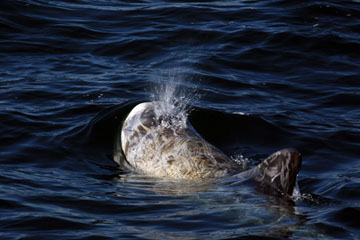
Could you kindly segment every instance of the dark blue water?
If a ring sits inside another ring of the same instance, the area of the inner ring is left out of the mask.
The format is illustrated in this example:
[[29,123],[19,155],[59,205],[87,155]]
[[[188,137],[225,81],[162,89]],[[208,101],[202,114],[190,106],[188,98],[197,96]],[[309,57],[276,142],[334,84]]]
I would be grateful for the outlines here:
[[[246,0],[202,1],[52,0],[0,0],[0,231],[1,239],[253,239],[260,236],[269,239],[360,239],[360,2],[335,0],[319,1]],[[193,108],[189,118],[195,127],[204,137],[234,158],[244,156],[254,165],[276,150],[293,146],[303,153],[303,163],[298,180],[303,199],[294,202],[264,193],[251,186],[232,184],[199,184],[171,183],[124,171],[112,161],[114,139],[121,121],[134,104],[151,99],[151,95],[163,94],[152,90],[159,83],[176,85],[188,99],[183,100]]]

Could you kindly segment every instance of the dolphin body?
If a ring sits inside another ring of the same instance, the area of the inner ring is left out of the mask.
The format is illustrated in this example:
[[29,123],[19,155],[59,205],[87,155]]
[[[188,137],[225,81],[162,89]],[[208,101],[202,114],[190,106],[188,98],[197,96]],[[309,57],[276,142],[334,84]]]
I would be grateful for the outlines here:
[[261,163],[249,170],[245,170],[237,163],[224,154],[224,153],[201,137],[183,114],[174,106],[164,102],[155,102],[149,102],[141,103],[134,107],[124,121],[121,130],[121,149],[125,156],[126,160],[120,158],[118,154],[114,154],[114,160],[121,165],[125,165],[132,170],[151,176],[167,179],[173,181],[202,182],[219,180],[231,176],[231,179],[248,179],[253,180],[265,188],[269,188],[285,195],[292,196],[296,182],[296,178],[301,166],[302,159],[300,153],[294,149],[286,149],[275,152],[267,158]]

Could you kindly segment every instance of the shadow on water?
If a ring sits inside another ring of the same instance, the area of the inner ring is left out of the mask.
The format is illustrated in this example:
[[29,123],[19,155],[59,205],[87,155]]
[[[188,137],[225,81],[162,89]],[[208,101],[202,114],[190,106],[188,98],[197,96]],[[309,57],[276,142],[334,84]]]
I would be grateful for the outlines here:
[[259,154],[264,154],[264,156],[282,148],[295,146],[290,145],[289,141],[291,138],[289,133],[273,125],[260,117],[254,115],[240,114],[231,114],[217,111],[198,108],[195,108],[190,114],[189,119],[195,128],[206,140],[215,145],[229,155],[234,154],[234,151],[238,153],[240,152],[244,153],[248,152],[252,156]]

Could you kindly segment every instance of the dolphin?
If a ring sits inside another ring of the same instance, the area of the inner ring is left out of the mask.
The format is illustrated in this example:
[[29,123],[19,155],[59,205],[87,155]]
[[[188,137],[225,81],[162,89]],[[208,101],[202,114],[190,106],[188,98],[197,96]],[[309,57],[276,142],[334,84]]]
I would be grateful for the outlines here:
[[136,172],[173,181],[202,182],[206,182],[215,181],[228,178],[235,179],[248,179],[256,182],[261,186],[285,195],[292,196],[296,183],[296,179],[301,166],[302,159],[300,154],[297,150],[289,148],[278,151],[272,154],[259,164],[251,169],[246,170],[239,164],[227,156],[219,149],[208,142],[198,133],[188,120],[186,114],[175,106],[164,102],[155,101],[141,103],[135,106],[130,112],[123,122],[121,129],[121,142],[120,146],[126,160],[121,160],[118,153],[114,155],[114,159],[118,164],[125,165],[130,169]]

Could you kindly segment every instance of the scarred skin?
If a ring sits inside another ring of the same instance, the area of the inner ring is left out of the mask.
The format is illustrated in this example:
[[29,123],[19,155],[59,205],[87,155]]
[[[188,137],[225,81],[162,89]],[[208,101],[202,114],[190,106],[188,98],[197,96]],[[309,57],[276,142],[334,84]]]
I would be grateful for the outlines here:
[[170,122],[180,120],[176,119],[172,119],[171,115],[168,119],[160,119],[155,115],[154,102],[138,104],[124,121],[121,134],[122,144],[122,149],[130,165],[136,170],[153,176],[170,178],[174,180],[189,181],[207,181],[212,178],[220,178],[238,172],[241,170],[238,164],[229,159],[225,154],[215,147],[204,140],[194,129],[188,121],[182,123],[178,126]]
[[[224,153],[206,141],[199,135],[186,118],[178,118],[176,113],[165,114],[161,110],[165,103],[157,102],[147,102],[137,105],[129,114],[123,124],[121,131],[121,148],[126,158],[127,166],[133,170],[151,176],[177,181],[184,181],[199,182],[210,181],[225,177],[234,176],[240,178],[250,178],[260,183],[260,185],[269,186],[281,192],[291,195],[296,181],[296,177],[301,165],[301,156],[295,149],[287,149],[276,152],[270,156],[260,164],[252,169],[246,171],[238,164],[225,155]],[[121,164],[115,155],[114,160]]]

